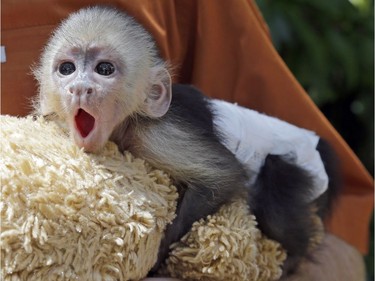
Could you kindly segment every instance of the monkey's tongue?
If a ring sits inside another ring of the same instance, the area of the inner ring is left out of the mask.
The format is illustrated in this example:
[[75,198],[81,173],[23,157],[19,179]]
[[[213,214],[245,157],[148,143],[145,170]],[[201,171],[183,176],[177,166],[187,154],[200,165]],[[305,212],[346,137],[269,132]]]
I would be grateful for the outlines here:
[[84,138],[93,130],[95,122],[95,118],[84,110],[80,108],[75,118],[76,125],[82,137]]

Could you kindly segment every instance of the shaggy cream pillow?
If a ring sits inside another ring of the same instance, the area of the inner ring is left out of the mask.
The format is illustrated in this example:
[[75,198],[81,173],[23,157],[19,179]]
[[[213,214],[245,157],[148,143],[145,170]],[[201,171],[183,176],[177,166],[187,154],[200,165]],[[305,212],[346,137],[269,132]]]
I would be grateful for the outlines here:
[[1,224],[1,272],[5,280],[119,280],[138,279],[144,277],[156,260],[158,248],[164,228],[174,217],[177,195],[175,188],[166,174],[147,165],[143,160],[134,158],[128,153],[121,155],[113,143],[109,143],[99,155],[87,154],[81,150],[53,123],[48,123],[41,118],[35,121],[31,117],[22,119],[1,115],[1,159],[0,170],[2,181]]
[[[177,197],[176,190],[167,174],[150,166],[142,160],[135,158],[129,153],[120,154],[115,144],[109,142],[99,154],[88,154],[79,149],[57,125],[42,118],[21,118],[1,116],[0,130],[1,152],[0,171],[2,188],[0,209],[1,215],[1,280],[137,280],[145,276],[156,260],[159,245],[165,226],[174,219]],[[281,266],[286,256],[280,245],[263,237],[257,228],[255,219],[249,212],[246,202],[239,200],[222,207],[218,213],[196,222],[191,231],[179,242],[173,245],[171,255],[161,273],[171,276],[191,280],[276,280],[281,274]]]

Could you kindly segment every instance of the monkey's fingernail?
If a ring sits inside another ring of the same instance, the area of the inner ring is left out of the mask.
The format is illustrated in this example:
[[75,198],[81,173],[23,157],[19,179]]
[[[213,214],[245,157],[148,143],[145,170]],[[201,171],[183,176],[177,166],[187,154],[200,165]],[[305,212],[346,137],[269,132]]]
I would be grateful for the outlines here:
[[92,130],[93,130],[95,122],[95,118],[87,112],[84,110],[80,108],[78,111],[77,115],[75,117],[76,126],[79,132],[83,138],[84,138],[89,135]]

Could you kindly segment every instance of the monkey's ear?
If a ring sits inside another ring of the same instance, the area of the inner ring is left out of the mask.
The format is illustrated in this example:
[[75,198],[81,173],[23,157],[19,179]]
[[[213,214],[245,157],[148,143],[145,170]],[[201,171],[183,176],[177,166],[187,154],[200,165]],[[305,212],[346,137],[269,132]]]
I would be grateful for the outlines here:
[[154,67],[151,71],[151,85],[145,101],[144,107],[144,111],[148,116],[157,118],[162,116],[168,111],[171,101],[172,96],[171,81],[171,77],[168,71],[163,67]]

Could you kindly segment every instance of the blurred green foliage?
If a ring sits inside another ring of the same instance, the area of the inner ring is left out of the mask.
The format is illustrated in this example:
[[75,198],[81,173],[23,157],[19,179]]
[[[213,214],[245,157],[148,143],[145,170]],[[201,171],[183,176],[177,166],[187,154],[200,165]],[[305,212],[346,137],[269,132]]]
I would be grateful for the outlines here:
[[373,118],[374,40],[373,11],[374,1],[359,1],[361,6],[355,6],[347,0],[316,0],[312,1],[304,0],[256,0],[269,26],[274,45],[295,76],[312,98],[334,125],[361,159],[371,173],[373,173]]
[[[368,0],[299,0],[256,0],[259,7],[270,29],[273,42],[279,53],[298,80],[322,111],[359,157],[372,175],[374,170],[374,0]],[[370,254],[367,258],[369,281],[374,279],[374,267],[373,250],[371,247]],[[371,228],[373,237],[373,221]],[[373,247],[373,238],[371,243]]]

